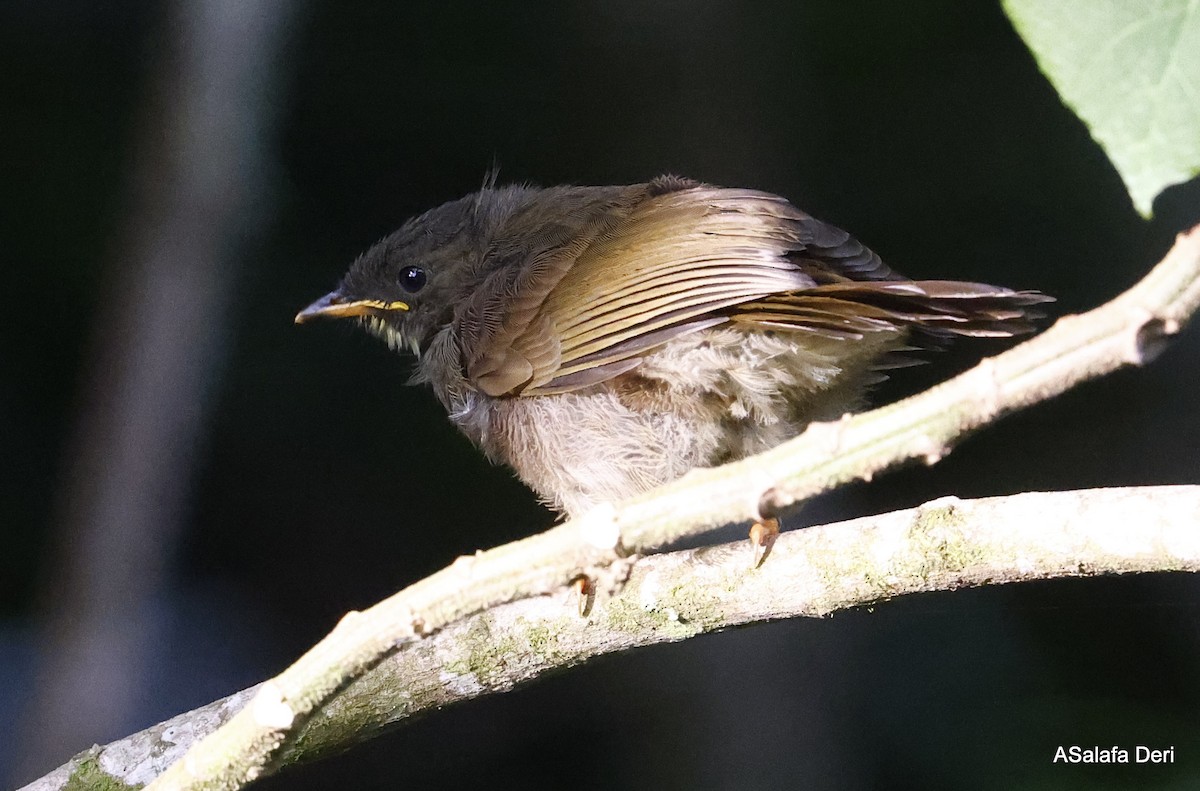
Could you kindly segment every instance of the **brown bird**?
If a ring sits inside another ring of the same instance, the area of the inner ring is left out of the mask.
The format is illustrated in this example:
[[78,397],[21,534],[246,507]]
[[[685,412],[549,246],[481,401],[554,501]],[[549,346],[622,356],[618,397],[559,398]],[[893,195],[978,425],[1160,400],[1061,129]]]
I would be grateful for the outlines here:
[[[691,470],[754,454],[796,435],[811,421],[832,419],[861,406],[865,389],[904,352],[951,335],[1006,336],[1031,330],[1031,306],[1051,300],[1038,292],[946,280],[913,281],[896,274],[850,235],[799,210],[782,197],[750,189],[728,189],[666,175],[648,183],[606,187],[491,187],[414,217],[354,261],[337,288],[296,315],[297,323],[320,317],[355,317],[392,347],[417,354],[415,381],[430,384],[455,425],[494,461],[506,463],[553,508],[570,515],[650,489]],[[771,537],[760,529],[756,544]]]

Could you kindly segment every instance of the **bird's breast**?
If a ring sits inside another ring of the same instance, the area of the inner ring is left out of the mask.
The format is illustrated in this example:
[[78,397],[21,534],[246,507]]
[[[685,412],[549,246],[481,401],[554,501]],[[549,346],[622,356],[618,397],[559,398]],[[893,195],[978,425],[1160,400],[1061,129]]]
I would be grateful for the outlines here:
[[899,334],[850,343],[794,332],[771,332],[724,327],[676,339],[645,356],[637,370],[578,391],[542,396],[492,398],[480,393],[452,396],[451,420],[492,459],[507,464],[548,503],[573,515],[599,503],[624,499],[674,479],[695,467],[708,466],[769,448],[797,434],[811,420],[833,418],[854,407],[871,375],[871,363],[891,344],[899,343]]

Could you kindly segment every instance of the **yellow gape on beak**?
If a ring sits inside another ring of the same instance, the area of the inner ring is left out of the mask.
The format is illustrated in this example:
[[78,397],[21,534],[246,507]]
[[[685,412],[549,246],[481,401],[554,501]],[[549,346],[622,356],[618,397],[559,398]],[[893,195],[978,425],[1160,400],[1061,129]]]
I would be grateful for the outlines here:
[[340,318],[366,316],[378,311],[386,312],[396,310],[406,311],[410,309],[407,303],[400,301],[388,302],[368,299],[347,301],[337,290],[320,298],[295,315],[295,323],[300,324],[316,318]]

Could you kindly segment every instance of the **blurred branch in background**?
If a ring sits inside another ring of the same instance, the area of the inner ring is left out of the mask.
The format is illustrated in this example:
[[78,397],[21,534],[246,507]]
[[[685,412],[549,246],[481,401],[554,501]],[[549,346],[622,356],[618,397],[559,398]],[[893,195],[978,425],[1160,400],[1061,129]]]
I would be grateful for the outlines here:
[[44,621],[39,672],[21,727],[18,777],[31,777],[60,762],[62,755],[128,731],[148,693],[146,678],[155,661],[156,618],[154,610],[185,519],[188,495],[218,374],[226,353],[226,322],[246,243],[265,224],[266,139],[279,83],[277,56],[297,5],[280,0],[178,0],[166,12],[148,107],[139,134],[128,223],[112,257],[111,292],[102,300],[79,400],[79,416],[59,492],[56,551],[43,588]]

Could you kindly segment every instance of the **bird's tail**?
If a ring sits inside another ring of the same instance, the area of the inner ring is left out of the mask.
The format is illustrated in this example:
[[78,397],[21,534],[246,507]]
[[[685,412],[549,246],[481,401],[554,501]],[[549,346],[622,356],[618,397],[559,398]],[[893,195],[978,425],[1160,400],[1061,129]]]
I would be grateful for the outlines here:
[[777,294],[732,306],[729,317],[735,322],[809,332],[833,338],[857,339],[873,333],[912,329],[932,341],[954,335],[978,337],[1006,337],[1033,331],[1036,320],[1045,316],[1037,307],[1054,299],[1037,291],[1018,291],[980,283],[934,280],[919,281],[887,280],[883,281],[854,281],[821,285],[801,291]]

